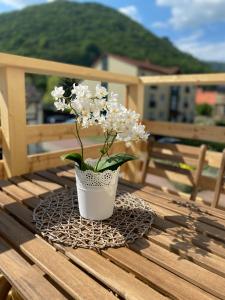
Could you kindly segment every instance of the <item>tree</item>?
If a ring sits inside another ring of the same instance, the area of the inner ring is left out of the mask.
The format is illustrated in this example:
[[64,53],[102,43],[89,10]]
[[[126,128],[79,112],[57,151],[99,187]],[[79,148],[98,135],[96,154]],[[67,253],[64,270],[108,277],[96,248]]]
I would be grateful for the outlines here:
[[214,106],[212,106],[207,103],[202,103],[204,104],[200,104],[196,105],[196,111],[197,115],[206,116],[210,117],[211,115],[212,117],[213,107]]

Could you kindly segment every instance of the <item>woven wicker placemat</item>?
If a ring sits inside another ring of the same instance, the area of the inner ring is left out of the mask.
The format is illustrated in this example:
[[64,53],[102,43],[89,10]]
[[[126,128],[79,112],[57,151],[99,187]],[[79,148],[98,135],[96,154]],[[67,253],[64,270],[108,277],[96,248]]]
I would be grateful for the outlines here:
[[102,221],[94,221],[85,219],[80,217],[78,208],[76,187],[55,192],[41,201],[38,207],[34,210],[33,219],[36,225],[37,231],[51,243],[54,243],[75,248],[80,247],[84,248],[101,249],[109,247],[119,247],[135,241],[135,239],[142,237],[151,227],[153,221],[154,213],[147,202],[127,192],[121,192],[117,194],[113,216],[106,220]]

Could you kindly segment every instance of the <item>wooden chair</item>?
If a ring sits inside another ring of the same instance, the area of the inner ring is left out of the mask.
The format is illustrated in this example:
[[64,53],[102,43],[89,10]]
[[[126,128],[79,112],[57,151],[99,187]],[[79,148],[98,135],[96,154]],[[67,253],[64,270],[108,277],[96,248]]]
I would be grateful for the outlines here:
[[146,178],[148,173],[154,175],[168,179],[170,181],[184,185],[189,186],[192,188],[191,194],[180,192],[175,189],[171,189],[149,183],[149,185],[153,187],[176,195],[183,196],[188,199],[195,200],[198,190],[199,182],[202,171],[204,164],[205,158],[205,154],[207,149],[206,145],[201,145],[201,147],[197,147],[189,146],[178,144],[167,144],[156,142],[152,136],[149,140],[146,153],[146,158],[143,164],[142,173],[142,183],[146,183]]
[[224,149],[222,156],[221,163],[218,174],[216,182],[215,189],[214,198],[211,204],[211,207],[217,207],[218,205],[221,193],[225,193],[225,151]]

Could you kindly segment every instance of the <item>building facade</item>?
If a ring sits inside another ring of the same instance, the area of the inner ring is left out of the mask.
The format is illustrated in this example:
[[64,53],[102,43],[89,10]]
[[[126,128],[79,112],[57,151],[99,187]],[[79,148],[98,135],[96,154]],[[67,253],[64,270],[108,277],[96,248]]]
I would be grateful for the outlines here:
[[[191,86],[172,86],[156,85],[154,86],[146,86],[145,89],[144,114],[144,119],[179,122],[193,122],[195,111],[195,87]],[[127,75],[140,76],[168,75],[179,74],[180,70],[176,67],[172,68],[167,68],[152,64],[145,61],[140,61],[112,54],[105,54],[98,59],[93,65],[94,68]],[[105,84],[109,90],[114,91],[119,94],[120,100],[124,105],[126,97],[126,88],[124,85],[112,83]],[[97,83],[88,81],[88,84],[93,86]]]
[[217,90],[217,94],[216,101],[214,109],[214,118],[216,121],[220,121],[225,122],[225,86],[218,86]]

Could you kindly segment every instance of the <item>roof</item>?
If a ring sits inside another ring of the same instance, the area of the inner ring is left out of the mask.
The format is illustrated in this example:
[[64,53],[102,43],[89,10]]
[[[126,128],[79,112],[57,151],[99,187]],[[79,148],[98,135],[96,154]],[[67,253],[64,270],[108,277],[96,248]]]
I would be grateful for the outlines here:
[[129,64],[137,66],[139,68],[144,69],[150,71],[156,72],[158,73],[167,75],[176,74],[180,73],[180,69],[178,66],[172,67],[165,67],[150,63],[149,61],[143,61],[129,58],[129,57],[122,56],[115,54],[109,53],[105,53],[105,54],[100,56],[94,63],[95,64],[101,59],[106,56],[111,56],[117,59],[125,62]]
[[217,98],[217,92],[215,91],[205,91],[199,88],[198,88],[196,92],[196,96],[195,100],[196,104],[201,104],[206,103],[210,105],[215,105]]

